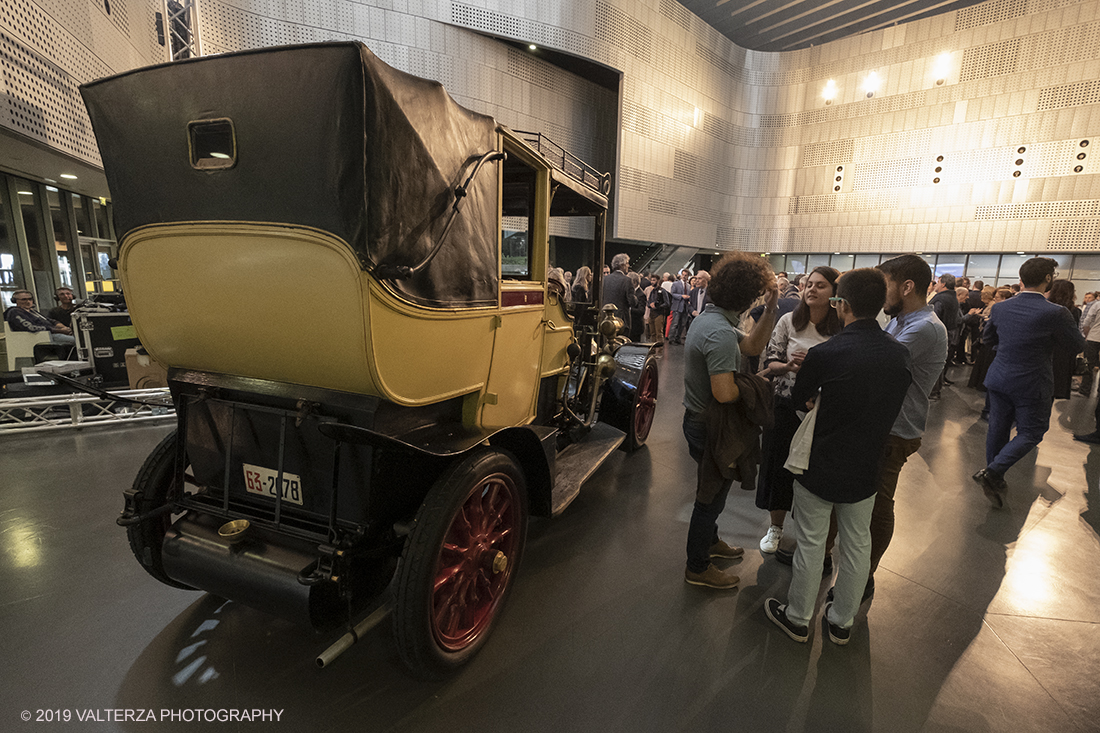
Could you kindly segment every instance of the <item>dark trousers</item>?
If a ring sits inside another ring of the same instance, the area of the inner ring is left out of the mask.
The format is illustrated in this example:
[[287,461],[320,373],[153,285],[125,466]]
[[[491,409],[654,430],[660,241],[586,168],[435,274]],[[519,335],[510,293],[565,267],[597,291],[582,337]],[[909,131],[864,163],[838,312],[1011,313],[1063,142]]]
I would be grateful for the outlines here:
[[881,559],[891,542],[895,527],[894,499],[901,470],[908,458],[919,450],[921,443],[921,438],[905,439],[890,434],[887,439],[883,454],[874,506],[871,517],[870,528],[871,540],[870,573],[872,577]]
[[[1052,398],[1049,393],[1037,395],[1008,393],[989,388],[987,392],[990,408],[986,450],[987,467],[1001,475],[1039,444],[1049,427]],[[1010,439],[1011,428],[1015,421],[1017,434]]]
[[760,472],[759,470],[755,503],[758,508],[770,511],[784,510],[789,512],[792,508],[794,475],[784,468],[790,449],[792,439],[800,423],[795,407],[789,397],[776,397],[774,401],[774,425],[762,433]]
[[674,311],[672,314],[673,319],[669,334],[669,340],[674,342],[683,341],[686,334],[689,321],[691,317],[691,313],[686,310],[681,311]]
[[[718,540],[717,520],[724,508],[732,482],[726,482],[712,500],[704,503],[697,499],[694,505],[689,527],[687,543],[687,569],[694,573],[700,573],[706,570],[710,563],[709,555],[710,549]],[[697,463],[701,463],[707,439],[706,424],[701,415],[697,415],[685,410],[683,430],[691,456]]]
[[1081,392],[1090,392],[1093,382],[1093,377],[1094,369],[1100,368],[1100,342],[1092,341],[1086,341],[1084,352],[1087,364],[1087,369],[1082,379],[1081,388]]

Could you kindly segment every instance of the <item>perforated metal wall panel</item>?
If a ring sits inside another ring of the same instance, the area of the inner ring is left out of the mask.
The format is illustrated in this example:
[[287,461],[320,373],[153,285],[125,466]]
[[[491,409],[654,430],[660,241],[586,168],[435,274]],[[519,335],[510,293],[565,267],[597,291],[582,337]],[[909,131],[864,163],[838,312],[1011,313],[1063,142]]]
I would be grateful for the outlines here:
[[109,4],[88,0],[4,0],[0,8],[0,125],[13,132],[90,163],[99,164],[99,155],[84,106],[77,89],[81,83],[134,68],[166,60],[165,49],[156,42],[154,17],[161,4],[155,0],[115,0]]
[[[397,68],[441,81],[459,102],[519,129],[538,129],[598,167],[615,170],[614,236],[708,248],[790,251],[989,251],[1096,249],[1100,172],[1093,162],[1100,133],[1100,0],[999,0],[800,51],[780,54],[741,50],[674,0],[563,0],[556,2],[417,0],[202,0],[205,47],[211,52],[325,40],[360,39]],[[92,0],[7,0],[0,8],[0,36],[6,73],[2,123],[84,157],[94,154],[83,113],[71,103],[78,82],[160,59],[152,24],[157,0],[112,0],[111,18]],[[489,35],[548,47],[595,61],[622,72],[622,97],[493,39]],[[869,97],[863,83],[873,70],[881,83]],[[831,78],[837,96],[827,105],[821,93]]]

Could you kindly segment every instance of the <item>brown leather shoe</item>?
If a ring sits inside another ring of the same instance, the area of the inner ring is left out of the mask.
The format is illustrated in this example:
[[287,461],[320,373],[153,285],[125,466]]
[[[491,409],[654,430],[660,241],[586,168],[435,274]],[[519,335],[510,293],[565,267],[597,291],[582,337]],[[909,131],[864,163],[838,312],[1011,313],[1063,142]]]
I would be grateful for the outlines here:
[[732,546],[721,540],[719,540],[709,548],[709,557],[713,558],[730,559],[735,559],[743,556],[745,550],[740,547]]
[[690,584],[708,587],[718,589],[730,589],[735,587],[739,584],[740,580],[739,576],[719,570],[717,567],[711,564],[702,573],[694,573],[689,570],[685,570],[685,581]]

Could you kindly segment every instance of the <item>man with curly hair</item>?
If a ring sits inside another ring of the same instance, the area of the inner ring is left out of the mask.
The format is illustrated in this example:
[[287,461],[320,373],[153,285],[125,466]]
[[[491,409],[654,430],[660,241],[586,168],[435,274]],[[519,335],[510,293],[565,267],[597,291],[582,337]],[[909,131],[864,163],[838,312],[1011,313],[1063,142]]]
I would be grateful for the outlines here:
[[[769,341],[775,323],[778,292],[773,274],[766,259],[742,253],[731,253],[720,259],[713,269],[707,292],[709,301],[688,332],[685,348],[684,367],[685,390],[683,430],[692,458],[702,465],[705,447],[711,442],[704,413],[712,403],[736,403],[742,396],[735,376],[741,367],[741,355],[754,356],[760,354]],[[703,480],[705,474],[700,469],[695,502],[689,527],[685,579],[690,584],[720,589],[734,588],[740,580],[737,575],[720,570],[711,563],[712,558],[734,559],[743,555],[743,548],[731,546],[718,538],[717,519],[723,510],[731,482],[726,480],[717,490]],[[736,327],[742,314],[762,293],[765,297],[765,312],[747,336]]]

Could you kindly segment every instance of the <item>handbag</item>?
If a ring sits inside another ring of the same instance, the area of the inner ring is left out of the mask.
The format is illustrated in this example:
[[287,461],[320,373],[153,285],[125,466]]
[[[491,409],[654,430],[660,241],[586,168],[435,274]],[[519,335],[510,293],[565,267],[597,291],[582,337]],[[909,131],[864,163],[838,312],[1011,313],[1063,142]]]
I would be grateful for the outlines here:
[[792,439],[788,456],[784,465],[785,469],[796,475],[801,475],[808,469],[814,431],[820,400],[820,394],[813,407],[804,417]]

